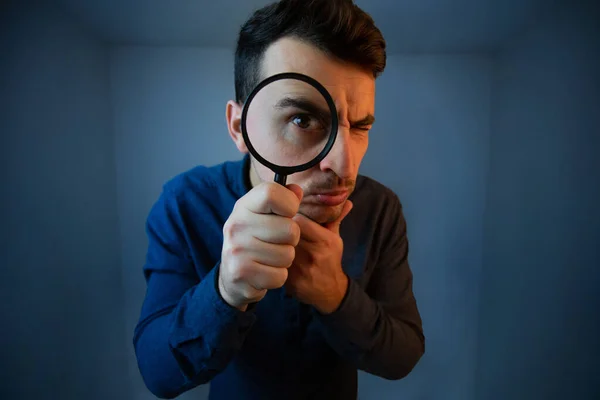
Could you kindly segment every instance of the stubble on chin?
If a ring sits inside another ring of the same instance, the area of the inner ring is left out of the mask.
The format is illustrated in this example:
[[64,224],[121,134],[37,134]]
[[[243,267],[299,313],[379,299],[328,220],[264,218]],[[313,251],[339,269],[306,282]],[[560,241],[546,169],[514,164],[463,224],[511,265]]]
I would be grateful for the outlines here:
[[315,222],[322,225],[327,224],[333,222],[339,218],[343,209],[345,203],[334,207],[328,207],[311,204],[301,204],[300,208],[298,213],[301,214]]

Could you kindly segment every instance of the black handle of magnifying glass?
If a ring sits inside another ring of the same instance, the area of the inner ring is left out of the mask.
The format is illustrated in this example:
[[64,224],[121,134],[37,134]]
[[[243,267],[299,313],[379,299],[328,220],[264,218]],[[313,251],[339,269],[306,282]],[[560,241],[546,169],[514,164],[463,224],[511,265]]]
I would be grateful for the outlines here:
[[287,179],[287,175],[279,174],[280,173],[275,173],[275,177],[274,180],[277,184],[278,183],[283,186],[286,186]]

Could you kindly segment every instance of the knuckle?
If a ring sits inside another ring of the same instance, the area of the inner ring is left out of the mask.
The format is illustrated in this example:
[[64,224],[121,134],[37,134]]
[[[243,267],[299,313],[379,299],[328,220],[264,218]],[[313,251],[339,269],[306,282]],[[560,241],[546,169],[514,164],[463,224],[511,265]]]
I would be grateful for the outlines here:
[[246,279],[248,275],[248,268],[246,264],[242,262],[238,261],[233,263],[232,268],[231,275],[233,280],[237,282],[246,280]]
[[243,230],[244,224],[240,220],[234,219],[228,219],[224,225],[223,230],[224,237],[228,238],[232,238],[233,237],[239,232]]
[[238,244],[232,244],[232,245],[228,247],[228,254],[233,257],[235,258],[239,258],[240,256],[244,251],[245,250],[244,247]]
[[228,219],[223,226],[223,229],[222,229],[224,237],[228,237],[230,234],[232,230],[231,231],[231,226],[233,223],[231,219]]
[[245,253],[246,248],[240,241],[232,238],[227,238],[227,234],[223,244],[222,252],[222,256],[226,258],[235,260],[239,258],[241,254]]

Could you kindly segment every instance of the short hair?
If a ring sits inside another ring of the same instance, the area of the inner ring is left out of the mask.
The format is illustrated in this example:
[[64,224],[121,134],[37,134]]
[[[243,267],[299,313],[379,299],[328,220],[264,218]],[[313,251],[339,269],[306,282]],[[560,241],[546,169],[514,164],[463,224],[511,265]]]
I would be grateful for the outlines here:
[[327,54],[342,61],[354,64],[372,73],[376,79],[385,69],[386,61],[386,44],[382,34],[375,24],[371,16],[354,4],[352,0],[282,0],[255,11],[240,29],[235,55],[234,73],[235,77],[235,96],[238,103],[243,103],[252,90],[261,81],[261,67],[264,54],[271,44],[284,37],[292,37],[311,44]]

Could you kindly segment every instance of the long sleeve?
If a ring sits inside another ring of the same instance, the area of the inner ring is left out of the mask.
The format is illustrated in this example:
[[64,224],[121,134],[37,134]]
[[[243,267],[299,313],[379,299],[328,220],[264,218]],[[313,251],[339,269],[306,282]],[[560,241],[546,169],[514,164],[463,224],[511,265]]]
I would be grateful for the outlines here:
[[139,369],[146,385],[153,394],[161,398],[172,398],[198,385],[206,383],[226,367],[243,343],[245,336],[255,321],[255,316],[252,311],[242,312],[225,303],[219,293],[217,283],[219,265],[206,266],[206,276],[199,276],[186,245],[185,223],[175,195],[166,189],[153,207],[148,217],[146,227],[149,243],[144,273],[148,284],[139,322],[135,329],[133,341]]
[[321,323],[328,342],[341,356],[355,364],[359,369],[387,379],[401,379],[410,373],[425,351],[425,340],[422,327],[422,323],[412,289],[413,277],[408,261],[408,244],[406,232],[406,225],[399,200],[394,195],[394,202],[389,207],[390,214],[385,219],[391,228],[381,230],[384,240],[381,253],[366,291],[355,281],[350,278],[347,293],[340,306],[333,314],[323,315],[315,311],[316,318]]

